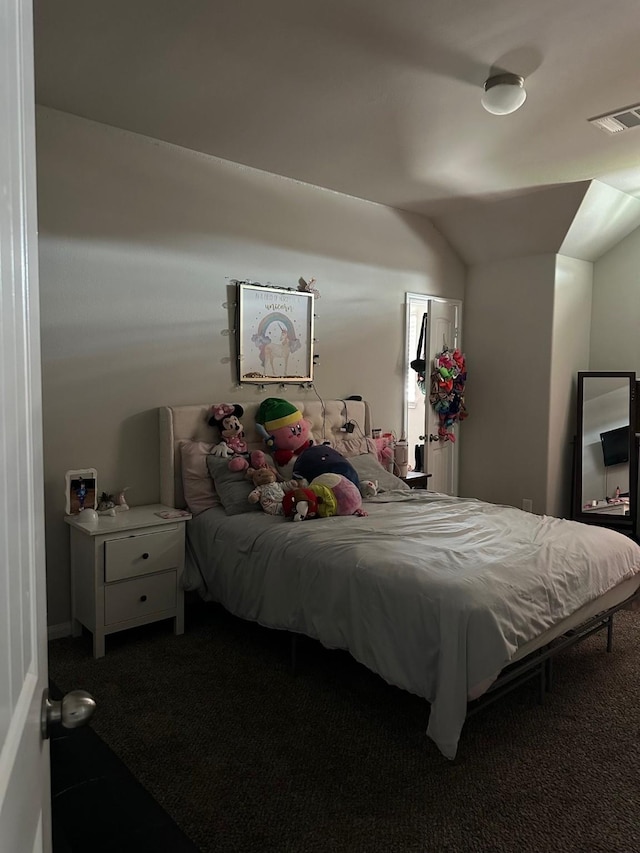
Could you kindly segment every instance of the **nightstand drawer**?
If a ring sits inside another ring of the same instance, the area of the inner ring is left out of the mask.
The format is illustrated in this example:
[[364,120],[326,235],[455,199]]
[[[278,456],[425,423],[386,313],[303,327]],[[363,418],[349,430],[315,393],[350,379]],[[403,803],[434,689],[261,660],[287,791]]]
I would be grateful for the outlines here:
[[175,609],[176,605],[176,572],[166,572],[160,575],[138,578],[105,587],[105,626],[145,616],[156,612]]
[[173,529],[118,539],[108,540],[104,543],[105,552],[104,561],[105,583],[158,572],[177,567],[182,563],[184,543],[181,529]]

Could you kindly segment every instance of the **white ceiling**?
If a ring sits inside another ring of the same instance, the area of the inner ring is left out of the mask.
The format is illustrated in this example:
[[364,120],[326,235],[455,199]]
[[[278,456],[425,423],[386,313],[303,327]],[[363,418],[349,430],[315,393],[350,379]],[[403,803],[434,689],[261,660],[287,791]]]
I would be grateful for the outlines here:
[[[36,80],[38,103],[257,168],[431,217],[469,261],[479,256],[469,241],[475,226],[496,203],[507,215],[519,200],[539,202],[547,190],[550,206],[541,204],[540,228],[550,230],[549,215],[559,209],[562,222],[550,243],[563,236],[588,185],[565,186],[596,178],[631,195],[640,195],[640,128],[609,136],[586,121],[591,117],[640,102],[638,51],[640,8],[637,0],[405,0],[55,0],[35,0]],[[497,68],[524,75],[528,98],[521,110],[509,116],[493,116],[481,109],[482,82]]]

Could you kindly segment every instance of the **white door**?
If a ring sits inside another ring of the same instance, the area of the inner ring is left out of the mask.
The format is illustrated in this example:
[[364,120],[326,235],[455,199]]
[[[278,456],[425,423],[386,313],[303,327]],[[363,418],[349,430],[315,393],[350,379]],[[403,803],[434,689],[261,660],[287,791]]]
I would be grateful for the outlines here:
[[457,441],[439,440],[438,431],[440,424],[439,417],[429,402],[430,378],[435,356],[442,351],[445,346],[451,350],[461,346],[460,335],[461,306],[459,302],[431,299],[427,304],[426,378],[427,382],[427,394],[425,416],[425,472],[432,474],[427,484],[430,490],[456,495],[458,486],[458,425],[451,429]]
[[2,420],[0,427],[0,737],[0,852],[5,853],[30,853],[50,850],[49,748],[40,731],[40,712],[43,691],[47,684],[47,668],[40,367],[36,218],[35,115],[33,72],[32,11],[29,0],[0,0],[0,409]]

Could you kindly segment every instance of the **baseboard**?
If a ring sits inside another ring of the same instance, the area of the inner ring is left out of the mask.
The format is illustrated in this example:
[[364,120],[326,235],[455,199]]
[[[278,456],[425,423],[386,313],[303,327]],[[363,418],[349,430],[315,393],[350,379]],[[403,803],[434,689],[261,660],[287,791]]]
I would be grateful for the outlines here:
[[49,641],[69,636],[72,634],[71,622],[66,622],[55,625],[48,626],[47,632]]

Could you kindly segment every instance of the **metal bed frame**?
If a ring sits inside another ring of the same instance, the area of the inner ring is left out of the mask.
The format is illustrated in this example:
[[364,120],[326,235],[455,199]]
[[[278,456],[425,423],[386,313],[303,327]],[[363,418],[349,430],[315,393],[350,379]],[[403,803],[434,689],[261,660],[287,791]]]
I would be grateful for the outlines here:
[[[528,655],[521,660],[505,668],[486,692],[477,699],[470,701],[467,706],[467,719],[522,685],[534,679],[538,679],[538,704],[544,704],[545,694],[551,690],[553,685],[553,658],[559,653],[584,640],[590,636],[606,629],[607,633],[606,652],[611,653],[613,649],[613,617],[619,611],[627,608],[635,601],[640,601],[640,587],[626,599],[591,618]],[[290,654],[291,670],[294,676],[297,670],[297,648],[299,635],[291,634]]]
[[628,608],[633,601],[640,601],[640,587],[634,593],[622,602],[611,607],[557,638],[547,645],[540,648],[518,662],[505,668],[490,688],[481,697],[468,703],[467,718],[534,678],[538,678],[538,702],[544,704],[545,694],[551,690],[553,685],[553,659],[557,654],[599,632],[606,629],[607,633],[606,652],[611,653],[613,649],[613,618],[618,611]]

